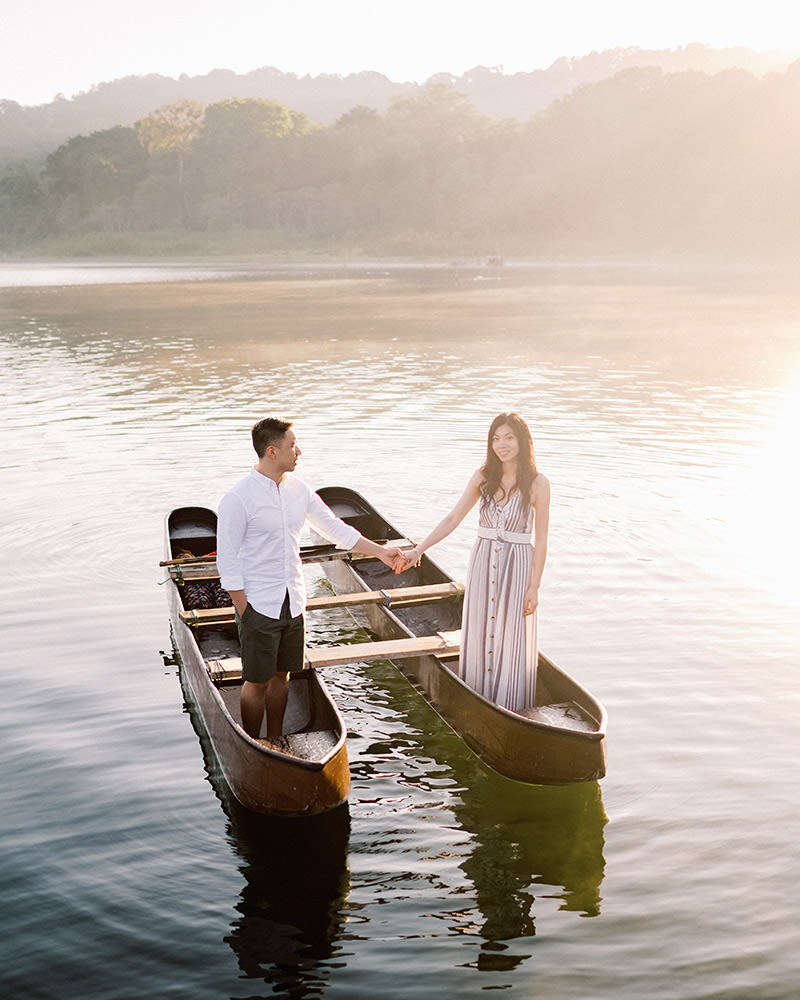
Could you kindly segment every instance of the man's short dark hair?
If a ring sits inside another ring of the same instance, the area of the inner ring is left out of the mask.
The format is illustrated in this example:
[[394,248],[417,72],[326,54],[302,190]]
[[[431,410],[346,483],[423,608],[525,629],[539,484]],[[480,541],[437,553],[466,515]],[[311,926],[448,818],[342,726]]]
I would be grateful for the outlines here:
[[263,458],[267,448],[278,443],[292,426],[292,422],[269,417],[261,420],[254,424],[252,428],[252,436],[253,446],[259,458]]

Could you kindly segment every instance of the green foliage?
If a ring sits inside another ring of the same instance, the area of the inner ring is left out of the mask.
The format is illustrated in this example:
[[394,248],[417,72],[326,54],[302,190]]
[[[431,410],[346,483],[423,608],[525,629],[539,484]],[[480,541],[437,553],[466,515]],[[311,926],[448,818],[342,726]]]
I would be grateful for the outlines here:
[[140,222],[146,229],[157,219],[161,224],[191,226],[192,215],[185,179],[187,157],[191,154],[193,145],[202,132],[205,110],[203,104],[190,100],[184,100],[175,104],[163,107],[135,123],[140,142],[151,158],[151,168],[148,176],[137,189],[137,206]]
[[184,100],[175,104],[160,108],[136,123],[137,134],[141,143],[149,154],[160,153],[186,153],[200,132],[205,111],[204,106],[198,102],[190,100]]
[[140,119],[135,129],[119,127],[70,139],[49,156],[40,177],[31,165],[14,159],[0,176],[0,229],[15,246],[47,234],[132,233],[189,233],[231,233],[230,241],[252,246],[247,230],[269,247],[370,247],[385,251],[458,253],[597,253],[733,252],[797,244],[799,237],[800,63],[761,80],[741,71],[707,74],[634,68],[572,92],[526,122],[487,118],[447,81],[434,80],[414,94],[397,98],[384,113],[358,104],[327,127],[313,127],[307,117],[273,100],[242,98],[208,104],[181,100]]
[[202,141],[204,145],[224,149],[253,147],[267,138],[284,138],[296,132],[308,132],[308,123],[303,115],[295,114],[276,101],[260,99],[234,99],[207,106]]
[[43,201],[43,193],[37,173],[27,164],[23,162],[13,161],[7,164],[4,172],[0,177],[0,233],[19,237],[31,234],[39,234],[38,220]]
[[117,230],[131,228],[130,208],[137,185],[145,178],[147,170],[147,155],[140,145],[134,128],[117,127],[86,137],[78,136],[70,140],[47,158],[42,180],[47,195],[46,206],[49,226],[53,231],[94,229]]

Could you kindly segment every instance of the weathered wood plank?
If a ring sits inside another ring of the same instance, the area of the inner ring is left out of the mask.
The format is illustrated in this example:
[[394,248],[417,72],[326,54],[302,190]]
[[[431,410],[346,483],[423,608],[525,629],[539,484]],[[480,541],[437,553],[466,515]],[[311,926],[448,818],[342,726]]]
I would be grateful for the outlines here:
[[235,623],[235,614],[232,606],[222,608],[202,609],[192,609],[181,611],[180,616],[181,620],[193,627],[205,625],[216,625],[231,624]]
[[240,657],[229,657],[222,659],[210,659],[205,662],[212,681],[217,684],[226,682],[241,680],[242,666]]
[[159,567],[168,567],[215,563],[216,555],[214,555],[183,557],[175,558],[167,560],[163,560],[159,562]]
[[432,600],[455,597],[463,594],[464,586],[453,581],[447,583],[340,594],[327,595],[322,597],[310,598],[307,602],[307,610],[318,610],[344,606],[371,604],[383,604],[387,605],[420,603]]
[[[455,582],[344,594],[333,594],[308,599],[306,609],[311,611],[370,604],[384,604],[389,607],[396,605],[405,605],[455,597],[463,593],[464,586]],[[234,611],[232,607],[211,609],[190,609],[180,613],[181,619],[191,626],[213,624],[229,624],[235,621]]]
[[426,636],[403,639],[397,639],[306,649],[306,665],[314,668],[342,665],[357,662],[369,662],[381,659],[393,660],[429,654],[452,654],[460,652],[460,631],[438,633],[433,636]]
[[[434,653],[442,655],[458,653],[460,646],[460,631],[450,631],[427,636],[309,648],[305,652],[305,668],[339,666],[359,662],[370,662],[381,659],[399,659]],[[206,665],[212,680],[216,683],[241,679],[241,659],[237,657],[206,660]]]
[[198,582],[219,579],[219,574],[215,562],[202,564],[187,564],[183,563],[169,567],[169,577],[179,585],[188,582]]

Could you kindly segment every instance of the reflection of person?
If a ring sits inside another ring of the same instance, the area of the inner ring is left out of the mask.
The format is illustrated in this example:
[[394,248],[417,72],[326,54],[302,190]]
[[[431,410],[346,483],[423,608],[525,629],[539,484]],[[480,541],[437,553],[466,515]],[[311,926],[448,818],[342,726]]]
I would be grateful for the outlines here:
[[280,746],[283,718],[287,701],[289,671],[301,669],[304,661],[304,613],[306,597],[300,553],[300,534],[307,519],[319,533],[340,547],[376,557],[389,565],[401,551],[395,547],[384,547],[366,539],[353,527],[338,519],[311,488],[292,474],[301,453],[291,422],[266,417],[252,427],[252,441],[259,460],[253,469],[228,492],[220,503],[217,540],[217,561],[223,587],[228,591],[237,613],[241,647],[243,684],[240,699],[243,729],[253,738],[258,739],[265,710],[267,717],[267,738]]
[[[604,826],[608,823],[598,782],[585,782],[564,786],[539,786],[516,784],[513,795],[508,794],[507,781],[488,774],[486,780],[460,783],[457,787],[469,789],[469,795],[455,796],[452,807],[457,824],[472,835],[468,849],[459,867],[474,884],[476,901],[484,920],[479,932],[484,941],[478,960],[478,967],[496,967],[498,941],[505,941],[508,946],[500,955],[506,969],[518,964],[530,950],[512,947],[512,940],[534,936],[536,921],[550,916],[550,905],[538,906],[535,897],[559,900],[559,909],[591,917],[601,913],[600,889],[604,876]],[[473,926],[478,922],[474,914],[469,914]]]
[[423,553],[452,532],[476,503],[480,502],[478,535],[471,555],[467,575],[462,627],[459,675],[470,686],[491,701],[518,713],[534,704],[537,657],[537,613],[539,587],[546,559],[549,519],[550,483],[536,468],[530,431],[524,420],[516,413],[502,413],[495,418],[489,430],[486,461],[472,476],[462,496],[451,511],[422,542],[394,562],[397,573],[418,563]]
[[[243,995],[307,998],[324,996],[336,967],[329,960],[336,951],[348,914],[346,899],[350,889],[348,861],[350,818],[347,806],[316,816],[287,818],[254,814],[233,801],[229,814],[229,838],[238,855],[243,882],[226,942],[234,951],[243,979],[250,982]],[[272,986],[266,994],[257,984]]]

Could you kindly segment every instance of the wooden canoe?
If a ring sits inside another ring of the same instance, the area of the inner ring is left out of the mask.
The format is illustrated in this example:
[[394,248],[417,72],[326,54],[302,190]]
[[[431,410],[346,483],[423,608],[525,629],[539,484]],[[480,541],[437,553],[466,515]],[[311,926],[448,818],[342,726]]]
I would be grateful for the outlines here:
[[[601,779],[606,773],[606,713],[599,701],[541,651],[539,655],[535,707],[521,716],[486,700],[457,677],[458,653],[451,651],[390,659],[482,761],[503,775],[526,783],[546,785],[567,784]],[[365,604],[362,609],[371,630],[384,640],[451,634],[461,627],[462,598],[456,594],[449,598],[437,598],[407,606],[383,603]],[[426,554],[419,565],[398,576],[378,560],[332,561],[325,563],[325,571],[337,593],[373,592],[392,587],[416,587],[453,582]],[[367,537],[391,540],[404,537],[361,496],[345,487],[320,488],[319,495],[333,511]],[[353,661],[358,661],[358,649],[353,649]]]
[[[207,555],[216,551],[216,512],[203,507],[183,507],[173,510],[166,518],[164,563],[173,637],[181,662],[182,679],[193,700],[227,784],[239,803],[257,813],[291,816],[310,816],[326,812],[346,802],[350,786],[345,724],[322,679],[312,669],[291,674],[289,700],[283,725],[290,752],[283,752],[249,737],[242,728],[239,707],[241,680],[238,635],[234,619],[199,629],[183,620],[189,581],[218,580],[216,565]],[[185,549],[202,558],[182,559],[177,555]]]

